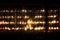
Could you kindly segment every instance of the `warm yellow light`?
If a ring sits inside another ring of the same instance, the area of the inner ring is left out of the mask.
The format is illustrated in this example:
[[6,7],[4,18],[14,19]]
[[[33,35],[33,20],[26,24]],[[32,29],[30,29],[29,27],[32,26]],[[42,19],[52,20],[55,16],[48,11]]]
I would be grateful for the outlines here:
[[32,19],[30,19],[26,22],[29,24],[32,24],[33,20],[32,22]]
[[45,12],[45,10],[43,9],[41,10],[39,11],[41,12]]
[[18,23],[21,24],[21,21]]
[[59,27],[56,27],[56,29],[59,29]]
[[23,18],[21,16],[17,16],[17,18]]
[[4,21],[0,21],[0,24],[4,24]]
[[16,28],[12,27],[12,31],[13,30]]
[[11,18],[14,18],[12,15]]
[[56,23],[56,21],[54,20],[50,23]]
[[26,13],[28,11],[23,9],[23,10],[21,11]]
[[50,30],[50,27],[49,28]]
[[52,15],[50,16],[47,17],[56,18],[56,15]]
[[30,27],[30,30],[34,29],[32,28],[34,27]]
[[9,12],[9,10],[4,10],[7,12]]
[[40,24],[45,24],[44,20],[43,22],[40,22]]
[[54,19],[56,16],[57,15],[54,15]]
[[59,23],[59,21],[53,20],[54,21],[50,21],[48,22],[54,24],[55,23]]
[[43,27],[35,27],[34,30],[43,30],[45,28]]
[[49,30],[56,30],[57,29],[58,30],[60,28],[56,27],[49,27]]
[[54,27],[54,31],[55,30],[58,28]]
[[4,22],[4,24],[9,24],[9,22]]
[[14,22],[10,22],[10,24],[14,24]]
[[25,18],[29,18],[29,16],[25,16]]
[[42,18],[41,14],[40,16],[35,16],[35,18]]
[[16,28],[15,29],[15,30],[19,30],[19,27],[18,27]]
[[11,30],[9,27],[6,29]]
[[8,29],[8,27],[5,27],[5,29]]
[[41,30],[46,29],[44,27],[40,27]]
[[24,30],[26,31],[27,29],[25,26]]
[[39,27],[35,27],[34,30],[40,30],[40,28]]

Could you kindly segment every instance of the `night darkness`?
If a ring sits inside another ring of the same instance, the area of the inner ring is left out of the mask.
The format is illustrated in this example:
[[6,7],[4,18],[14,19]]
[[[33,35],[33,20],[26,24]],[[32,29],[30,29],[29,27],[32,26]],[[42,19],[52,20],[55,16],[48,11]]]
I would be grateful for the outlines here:
[[[52,0],[40,0],[39,2],[38,0],[0,0],[0,10],[3,10],[3,9],[8,9],[9,11],[10,9],[17,9],[18,10],[18,9],[27,9],[27,10],[29,9],[29,10],[38,10],[38,9],[45,9],[46,11],[45,15],[44,15],[46,18],[45,18],[45,22],[46,22],[45,27],[46,29],[45,29],[45,32],[39,32],[38,31],[36,32],[35,30],[34,32],[26,32],[22,30],[22,31],[19,32],[19,31],[13,31],[13,30],[7,32],[6,31],[2,31],[0,30],[1,32],[0,32],[0,38],[1,40],[55,40],[55,39],[57,40],[60,39],[59,37],[60,37],[60,29],[56,31],[53,31],[53,32],[48,32],[48,26],[50,25],[47,22],[50,20],[47,16],[50,15],[48,12],[49,9],[53,9],[54,10],[54,9],[58,9],[59,10],[58,13],[55,14],[58,15],[56,19],[58,19],[59,22],[59,17],[60,16],[59,13],[60,13],[60,4],[59,4],[59,1],[56,1],[54,0],[53,2]],[[29,15],[33,19],[33,16],[35,16],[35,14],[33,12],[32,13],[30,13],[30,15]],[[5,16],[6,14],[0,13],[1,16],[3,14]],[[19,14],[16,14],[17,16],[19,16]],[[58,25],[58,27],[60,28],[60,26]],[[13,14],[10,14],[10,15],[13,15]],[[21,13],[20,15],[22,15]],[[21,25],[19,25],[20,27]],[[33,14],[32,14],[33,13]],[[9,14],[8,14],[9,15]],[[38,14],[39,15],[39,14]],[[1,19],[0,19],[1,20]],[[3,20],[3,19],[2,19]],[[14,19],[13,19],[14,20]],[[59,24],[59,23],[58,23]],[[0,25],[1,26],[1,25]],[[10,26],[10,25],[9,25]],[[14,26],[14,25],[13,26]]]

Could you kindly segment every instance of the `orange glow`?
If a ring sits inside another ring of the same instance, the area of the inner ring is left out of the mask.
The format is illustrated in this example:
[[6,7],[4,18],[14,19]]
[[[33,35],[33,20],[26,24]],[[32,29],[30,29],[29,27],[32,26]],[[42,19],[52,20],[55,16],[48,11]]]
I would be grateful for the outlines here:
[[30,30],[34,29],[33,28],[32,25],[31,25],[33,21],[32,20],[31,18],[27,20],[27,24],[25,28],[24,27],[25,31],[29,29]]
[[30,26],[32,25],[26,25],[25,29],[24,27],[25,31],[29,29],[30,30],[32,30],[34,28]]
[[19,27],[18,27],[16,28],[15,29],[15,30],[19,30]]
[[13,31],[15,28],[12,28]]
[[49,27],[49,30],[58,30],[60,28],[58,27]]
[[31,18],[29,20],[28,18],[27,24],[32,24],[32,22],[33,22]]
[[54,21],[50,21],[48,22],[54,24],[55,23],[59,23],[59,21],[53,20]]
[[43,27],[35,27],[34,30],[42,30],[46,28]]
[[9,22],[0,21],[0,24],[9,24]]
[[4,24],[4,21],[0,21],[0,24]]

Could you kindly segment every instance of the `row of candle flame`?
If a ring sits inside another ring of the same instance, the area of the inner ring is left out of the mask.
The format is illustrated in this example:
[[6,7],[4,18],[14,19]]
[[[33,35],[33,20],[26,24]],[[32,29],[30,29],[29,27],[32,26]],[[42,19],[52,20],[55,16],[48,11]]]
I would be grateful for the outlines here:
[[[0,12],[25,12],[25,13],[29,11],[30,12],[34,11],[32,10],[28,10],[24,9],[20,10],[15,10],[17,9],[13,10],[14,9],[9,10],[5,9],[7,10],[0,10]],[[50,12],[57,12],[59,10],[55,9],[56,10],[51,9],[47,11]],[[45,12],[45,9],[42,9],[38,10],[34,10],[36,11],[39,12],[37,11],[44,12]]]
[[[28,23],[35,24],[45,24],[47,22],[41,21],[33,21],[35,22],[30,22]],[[0,24],[15,24],[15,22],[5,22],[7,21],[3,22],[5,21],[0,21]],[[54,21],[50,21],[47,23],[52,24],[59,23],[59,21],[53,20]],[[17,22],[17,24],[27,24],[27,22],[21,21],[23,22],[19,21],[21,22]]]
[[[12,27],[13,28],[6,27],[0,28],[2,31],[2,29],[5,30],[26,30],[24,31],[31,30],[42,30],[43,31],[47,28],[43,27],[39,26],[40,27],[32,27],[33,20],[31,18],[27,20],[27,22],[26,26],[21,28],[22,27],[16,27],[18,28],[14,27],[16,28]],[[49,30],[56,30],[60,29],[59,27],[48,27]],[[56,23],[55,19],[53,22]]]
[[[0,18],[16,18],[13,16],[0,16]],[[45,16],[40,15],[36,15],[35,18],[44,18]],[[17,18],[28,18],[30,17],[25,15],[24,17],[21,16],[17,16]],[[56,18],[57,15],[51,15],[49,16],[47,17],[49,18]]]
[[[29,12],[33,12],[33,10],[25,10],[27,9],[18,10],[14,9],[16,10],[0,10],[0,12],[12,12],[10,13],[17,12],[22,12],[26,13]],[[43,9],[39,10],[35,10],[38,12],[45,12],[45,10]]]
[[[24,28],[18,27],[11,27],[13,28],[6,27],[2,27],[4,28],[0,28],[0,30],[5,30],[12,31],[10,30],[18,31],[22,30],[26,31],[30,30],[28,31],[43,31],[41,32],[45,31],[45,27],[34,27],[36,28],[30,27],[22,27]],[[58,27],[48,27],[48,31],[56,30],[60,30],[60,28]]]

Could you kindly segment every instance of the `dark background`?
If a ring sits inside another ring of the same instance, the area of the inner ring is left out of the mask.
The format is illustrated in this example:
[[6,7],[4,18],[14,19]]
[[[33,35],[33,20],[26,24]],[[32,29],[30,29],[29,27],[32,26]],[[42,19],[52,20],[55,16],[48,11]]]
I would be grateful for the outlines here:
[[[57,0],[58,1],[53,0],[55,1],[49,0],[0,0],[0,9],[4,9],[5,7],[5,9],[12,8],[17,8],[15,9],[26,7],[24,8],[32,9],[45,8],[47,10],[52,8],[53,9],[59,9],[60,7],[60,2]],[[14,39],[19,40],[55,40],[56,38],[56,40],[60,39],[60,32],[56,32],[48,33],[49,32],[41,33],[37,33],[39,32],[35,33],[35,32],[31,33],[17,32],[0,32],[0,39],[3,40],[16,40]],[[46,12],[46,14],[47,14],[47,13]]]

